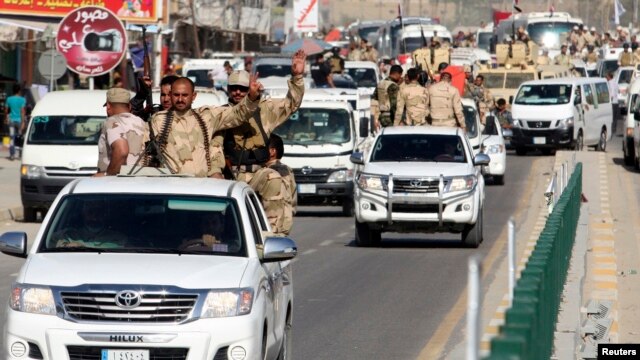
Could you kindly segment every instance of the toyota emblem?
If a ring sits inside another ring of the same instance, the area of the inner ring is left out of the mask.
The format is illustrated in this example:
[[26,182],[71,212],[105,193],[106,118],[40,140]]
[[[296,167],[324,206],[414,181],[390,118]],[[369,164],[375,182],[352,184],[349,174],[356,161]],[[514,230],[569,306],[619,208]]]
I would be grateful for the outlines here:
[[301,168],[301,172],[303,175],[307,175],[311,173],[313,171],[312,167],[308,166],[305,166]]
[[542,128],[543,124],[540,120],[539,122],[536,123],[536,127],[538,128]]
[[422,183],[420,180],[411,180],[410,183],[411,186],[415,188],[419,187],[423,184]]
[[80,166],[78,162],[74,161],[71,161],[69,164],[69,168],[73,170],[78,170]]
[[125,290],[117,293],[115,299],[116,305],[124,309],[131,309],[135,308],[139,306],[141,302],[141,295],[137,292],[129,290]]

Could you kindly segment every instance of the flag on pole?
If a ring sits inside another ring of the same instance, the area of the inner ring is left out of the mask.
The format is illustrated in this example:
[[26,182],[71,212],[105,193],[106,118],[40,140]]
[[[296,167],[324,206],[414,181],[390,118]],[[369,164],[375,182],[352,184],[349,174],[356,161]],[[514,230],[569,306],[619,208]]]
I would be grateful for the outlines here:
[[521,8],[518,6],[519,2],[519,0],[513,0],[513,8],[519,12],[522,12]]
[[614,3],[614,21],[616,25],[620,25],[620,18],[626,11],[623,6],[620,0],[615,0]]

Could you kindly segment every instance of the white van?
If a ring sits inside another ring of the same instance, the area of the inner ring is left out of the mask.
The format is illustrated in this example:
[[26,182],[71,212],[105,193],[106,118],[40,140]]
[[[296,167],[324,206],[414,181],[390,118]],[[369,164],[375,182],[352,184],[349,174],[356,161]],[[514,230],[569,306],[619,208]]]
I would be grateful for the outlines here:
[[513,126],[513,134],[512,143],[518,155],[524,155],[528,149],[538,148],[545,154],[550,154],[560,148],[566,148],[582,150],[583,146],[594,146],[597,150],[605,151],[607,143],[611,138],[611,130],[613,115],[609,91],[606,80],[602,78],[560,78],[525,82],[519,88],[512,106]]
[[[369,135],[371,119],[370,104],[370,97],[365,89],[311,89],[305,93],[304,99],[299,110],[274,131],[283,138],[285,148],[283,162],[293,169],[298,187],[298,203],[302,205],[330,205],[342,206],[343,215],[349,216],[353,215],[353,172],[354,166],[349,159],[353,151],[363,138]],[[272,93],[273,98],[283,95]]]
[[73,90],[51,92],[44,96],[36,105],[31,115],[31,119],[26,132],[22,155],[21,178],[20,189],[25,221],[36,221],[37,211],[46,211],[62,188],[75,178],[92,176],[97,172],[98,152],[98,141],[103,123],[106,119],[106,110],[103,106],[106,98],[106,90]]
[[624,164],[630,166],[636,163],[637,154],[635,150],[634,141],[635,115],[640,109],[638,106],[640,105],[640,82],[637,77],[636,79],[632,81],[628,88],[626,102],[628,105],[628,110],[623,117],[624,120],[623,125],[623,141],[622,141],[624,157]]

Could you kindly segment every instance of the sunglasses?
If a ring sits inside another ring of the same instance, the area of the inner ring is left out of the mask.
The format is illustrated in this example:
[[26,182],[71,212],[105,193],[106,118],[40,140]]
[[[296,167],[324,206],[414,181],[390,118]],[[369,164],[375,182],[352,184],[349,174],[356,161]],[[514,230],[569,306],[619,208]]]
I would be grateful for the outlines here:
[[228,88],[229,92],[239,91],[243,92],[247,92],[248,91],[248,87],[237,85],[230,85]]

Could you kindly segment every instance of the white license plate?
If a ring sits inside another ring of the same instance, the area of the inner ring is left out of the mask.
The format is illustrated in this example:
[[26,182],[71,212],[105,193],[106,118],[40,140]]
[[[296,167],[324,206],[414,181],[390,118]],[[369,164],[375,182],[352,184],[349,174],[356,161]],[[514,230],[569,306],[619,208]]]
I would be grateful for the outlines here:
[[298,193],[303,194],[315,194],[316,192],[316,185],[314,184],[298,184]]
[[149,360],[149,350],[126,350],[120,349],[116,350],[108,349],[103,349],[101,355],[101,360]]
[[533,143],[536,144],[546,144],[546,138],[544,137],[534,137],[533,139]]

